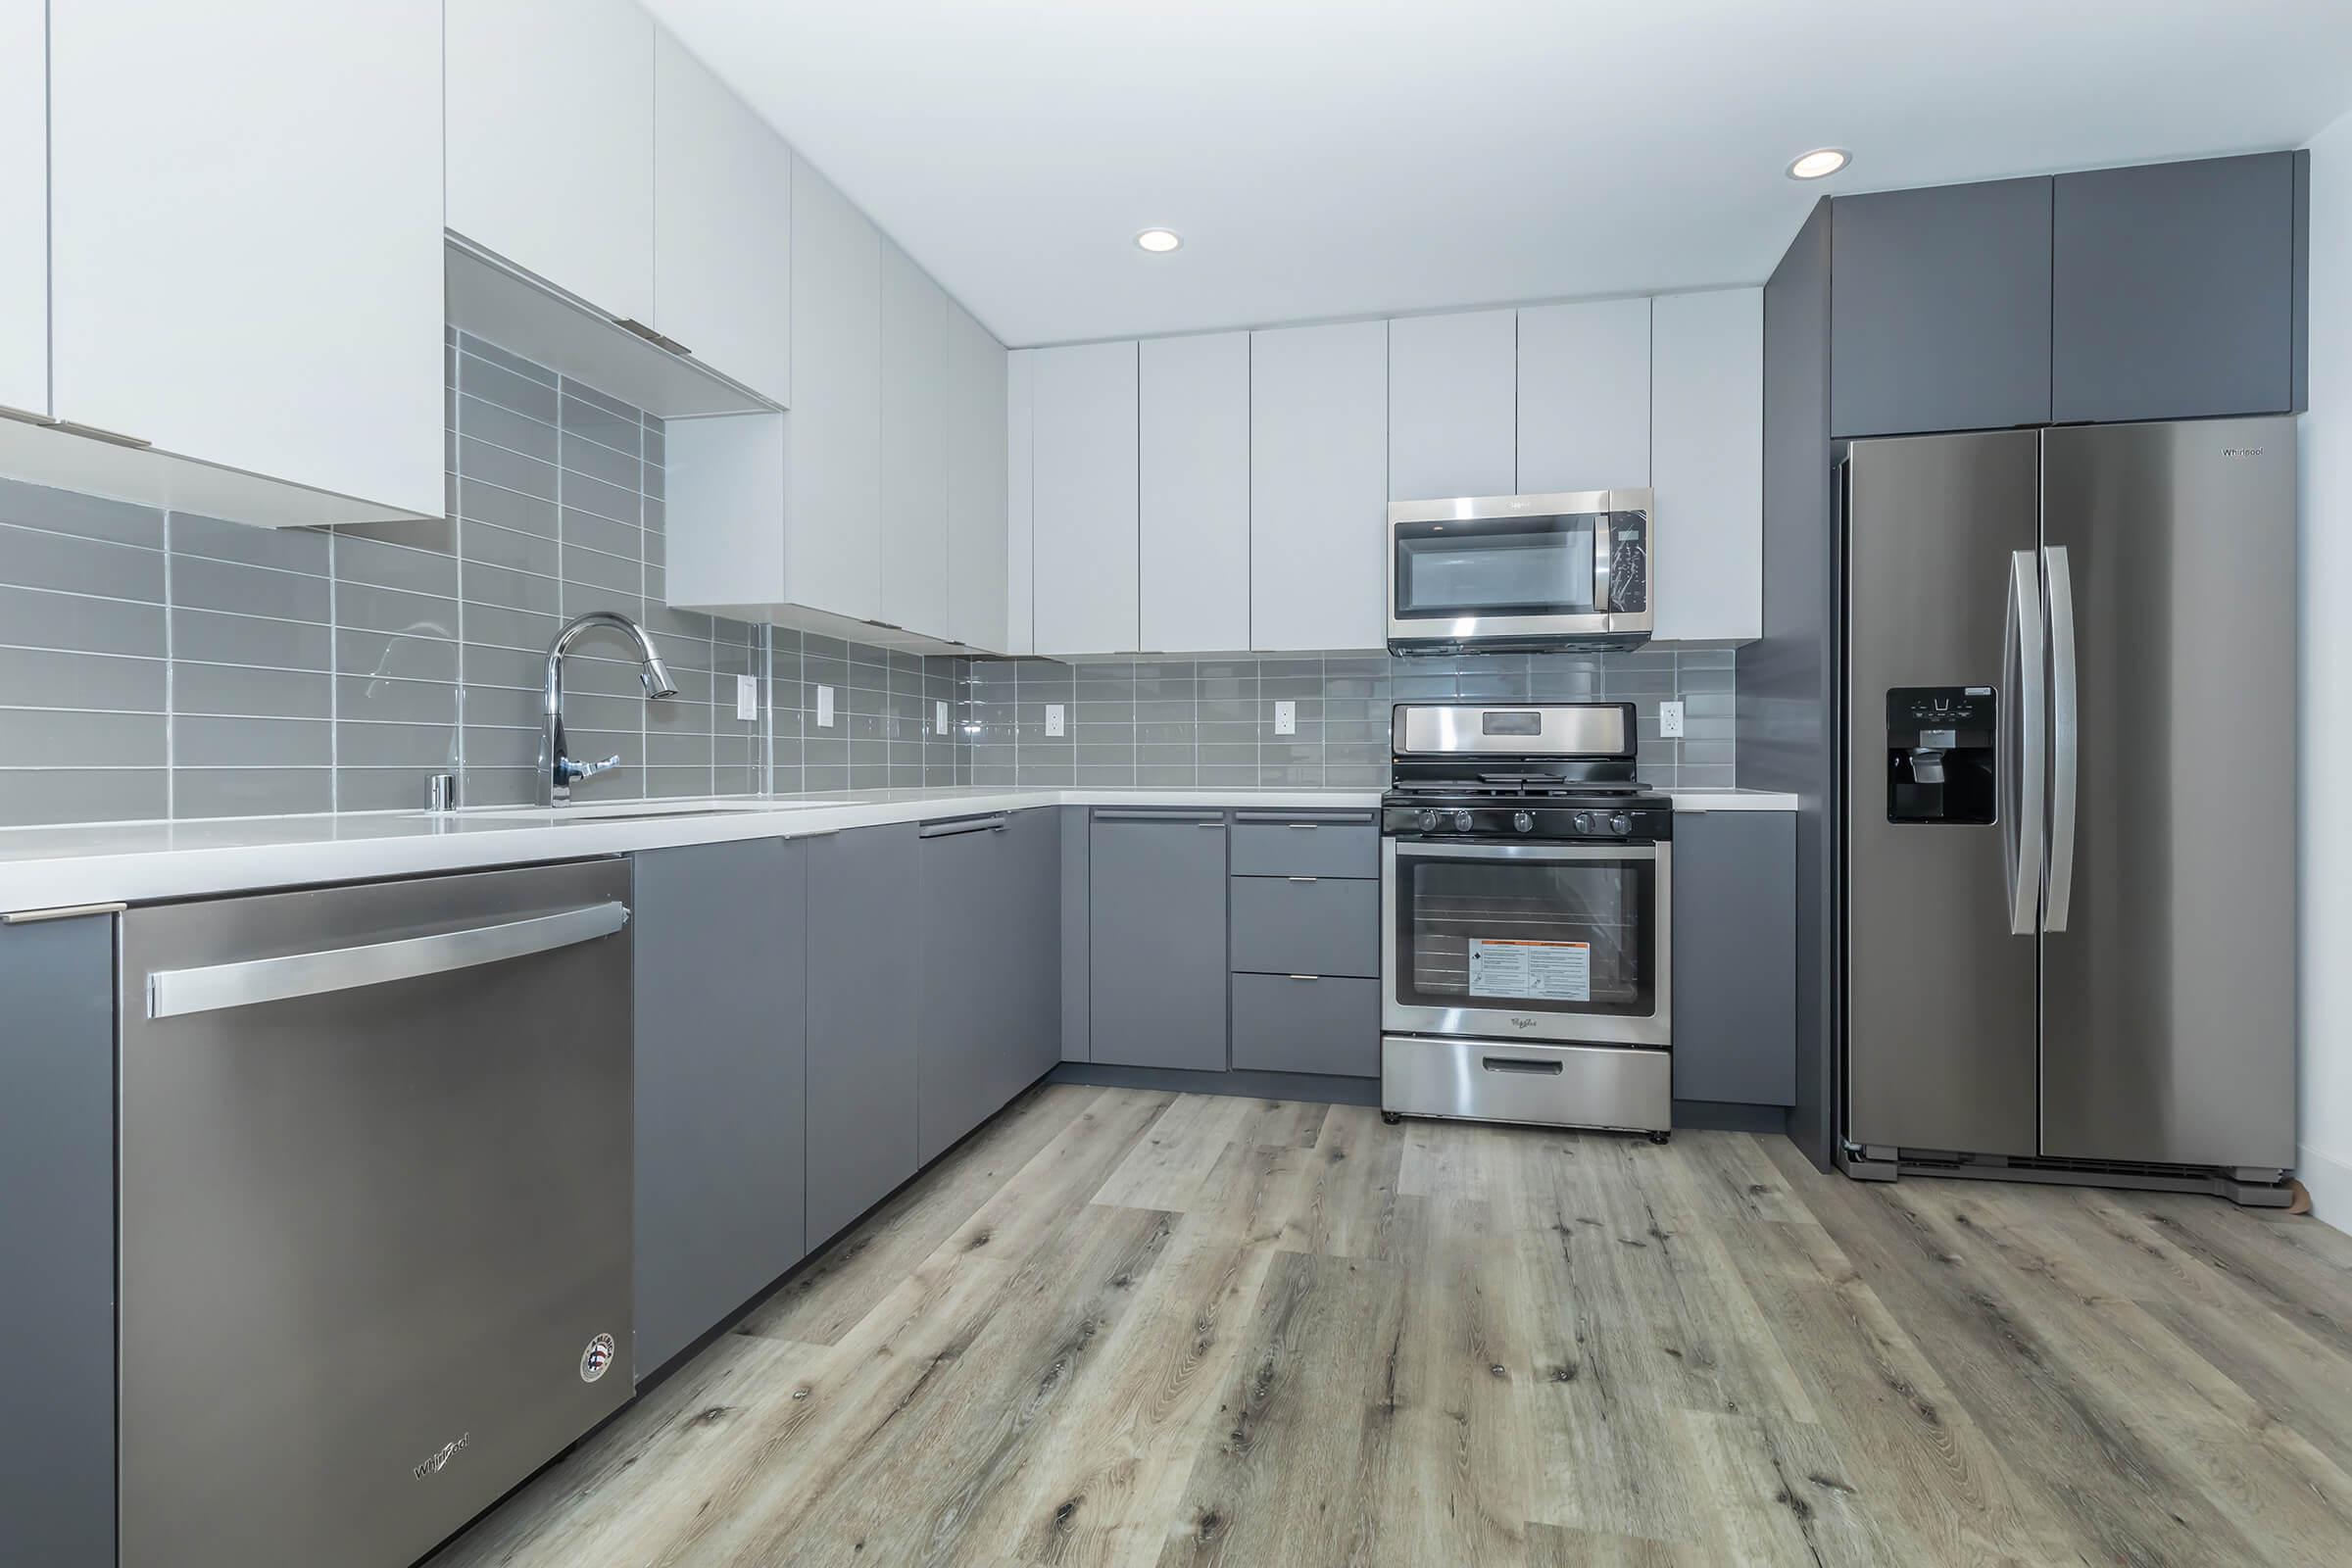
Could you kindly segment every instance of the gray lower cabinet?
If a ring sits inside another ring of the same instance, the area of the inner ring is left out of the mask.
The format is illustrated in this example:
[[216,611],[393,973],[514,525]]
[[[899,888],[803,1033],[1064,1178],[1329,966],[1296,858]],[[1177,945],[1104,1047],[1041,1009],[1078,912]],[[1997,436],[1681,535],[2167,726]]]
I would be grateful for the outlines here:
[[[2302,350],[2306,281],[2308,153],[2279,152],[2064,174],[2055,178],[2052,275],[2053,415],[2059,422],[2147,420],[2299,411],[2304,406]],[[1844,231],[1839,226],[1838,267],[1843,268]]]
[[1795,814],[1733,811],[1679,814],[1674,827],[1672,902],[1673,1092],[1675,1099],[1771,1105],[1792,1104],[1795,1091]]
[[1096,809],[1089,830],[1090,1054],[1093,1062],[1215,1071],[1227,1068],[1227,845],[1223,813]]
[[1232,977],[1232,1066],[1238,1070],[1259,1070],[1376,1078],[1380,1072],[1380,987],[1378,979],[1327,975],[1236,973]]
[[6,1421],[0,1421],[0,1562],[66,1568],[113,1568],[116,1558],[115,918],[95,915],[0,928],[0,998],[6,998],[0,1048],[0,1269],[11,1353]]
[[1841,197],[1835,202],[1832,281],[1832,434],[1839,437],[2044,424],[2051,413],[2051,180],[2037,177]]
[[642,1379],[740,1307],[805,1254],[806,846],[790,841],[762,840],[654,851],[635,856],[635,1263],[636,1367]]
[[1377,978],[1379,971],[1379,882],[1359,879],[1236,876],[1231,881],[1232,965],[1236,970]]
[[917,830],[911,822],[852,830],[808,841],[808,1239],[811,1248],[822,1244],[914,1173],[917,1167],[918,991],[907,983],[906,924],[922,898]]
[[917,1101],[917,1157],[927,1163],[1003,1106],[1059,1059],[1060,957],[1060,844],[1057,812],[1043,808],[992,816],[922,824],[918,852],[921,893]]

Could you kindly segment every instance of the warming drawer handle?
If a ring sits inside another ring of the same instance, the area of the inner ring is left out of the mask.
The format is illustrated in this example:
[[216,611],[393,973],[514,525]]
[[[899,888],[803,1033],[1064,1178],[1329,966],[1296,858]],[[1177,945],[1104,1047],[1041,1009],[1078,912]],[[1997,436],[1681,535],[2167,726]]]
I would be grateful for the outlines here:
[[530,918],[396,941],[195,968],[151,972],[148,977],[148,1017],[159,1019],[356,989],[488,964],[589,942],[621,930],[630,920],[630,908],[618,902],[609,902]]
[[1564,1064],[1557,1059],[1549,1060],[1506,1057],[1488,1055],[1481,1060],[1486,1071],[1558,1076],[1564,1071]]

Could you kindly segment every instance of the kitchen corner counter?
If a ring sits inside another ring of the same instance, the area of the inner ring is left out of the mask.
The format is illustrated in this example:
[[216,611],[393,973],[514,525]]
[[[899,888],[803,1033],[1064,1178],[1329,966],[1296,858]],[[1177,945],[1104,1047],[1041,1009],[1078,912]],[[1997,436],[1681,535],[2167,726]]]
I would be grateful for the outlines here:
[[[587,858],[678,846],[822,834],[858,827],[1058,806],[1089,806],[1366,810],[1380,804],[1378,790],[1033,788],[958,787],[853,792],[808,797],[622,803],[577,809],[640,812],[590,817],[530,808],[486,808],[434,816],[416,812],[360,813],[0,829],[0,914],[138,903]],[[1748,790],[1669,791],[1678,811],[1790,810],[1795,798]],[[668,814],[707,807],[709,814]]]

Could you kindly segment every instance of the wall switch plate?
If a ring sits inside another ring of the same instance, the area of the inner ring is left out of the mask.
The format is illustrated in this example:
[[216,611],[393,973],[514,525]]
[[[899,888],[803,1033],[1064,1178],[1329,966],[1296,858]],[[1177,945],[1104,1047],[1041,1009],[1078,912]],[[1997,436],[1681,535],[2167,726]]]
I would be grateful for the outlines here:
[[758,718],[758,683],[755,676],[740,674],[735,677],[735,716],[740,720],[752,721]]
[[816,698],[816,722],[819,727],[832,727],[835,721],[834,691],[829,685],[819,685],[815,688]]
[[1685,732],[1683,701],[1678,700],[1664,702],[1659,707],[1661,738],[1682,738]]
[[1297,705],[1295,701],[1278,701],[1275,705],[1275,734],[1280,735],[1295,735],[1297,731]]
[[945,736],[949,730],[949,704],[944,701],[934,701],[934,734]]
[[1047,704],[1045,710],[1045,732],[1048,738],[1061,737],[1065,734],[1064,717],[1064,706],[1059,704]]

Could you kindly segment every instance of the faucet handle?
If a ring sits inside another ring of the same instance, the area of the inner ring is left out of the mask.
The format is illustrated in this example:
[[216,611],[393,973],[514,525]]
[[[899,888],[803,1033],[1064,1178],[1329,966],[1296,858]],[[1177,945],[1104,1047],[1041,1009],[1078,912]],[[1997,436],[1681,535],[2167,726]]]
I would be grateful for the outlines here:
[[621,761],[620,756],[616,754],[601,761],[593,762],[581,762],[565,758],[560,760],[559,766],[566,782],[572,782],[596,776],[619,766]]

